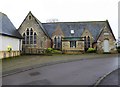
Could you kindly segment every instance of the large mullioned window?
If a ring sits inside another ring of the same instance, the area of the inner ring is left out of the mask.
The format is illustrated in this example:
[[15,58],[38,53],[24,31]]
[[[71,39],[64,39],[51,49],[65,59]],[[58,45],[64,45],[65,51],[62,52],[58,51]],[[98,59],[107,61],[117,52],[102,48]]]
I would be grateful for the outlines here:
[[54,39],[54,48],[57,49],[61,49],[61,36],[55,36]]
[[90,49],[90,37],[88,36],[87,38],[85,35],[84,40],[84,47],[86,52],[89,47]]
[[34,32],[32,28],[29,29],[28,27],[25,32],[23,34],[23,44],[36,44],[37,42],[37,36],[36,32]]
[[25,44],[26,36],[24,32],[23,34],[23,42],[21,43]]

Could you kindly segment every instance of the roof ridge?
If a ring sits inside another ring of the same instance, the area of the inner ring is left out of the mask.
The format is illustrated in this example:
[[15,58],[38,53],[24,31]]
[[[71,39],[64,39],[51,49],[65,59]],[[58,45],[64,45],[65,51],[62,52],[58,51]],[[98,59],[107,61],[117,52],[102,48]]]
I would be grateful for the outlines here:
[[0,13],[1,14],[7,16],[5,13],[1,12]]
[[30,10],[29,14],[30,12],[31,14],[35,19],[37,23],[38,22],[39,25],[42,29],[45,34],[50,38],[50,37],[47,31],[43,26],[41,22],[34,16]]
[[[0,31],[1,34],[4,35],[10,36],[18,38],[23,38],[21,36],[14,25],[6,14],[0,12],[2,15],[2,31]],[[0,18],[0,20],[1,20],[1,19]]]
[[49,24],[62,23],[86,23],[99,22],[106,22],[106,20],[104,21],[81,21],[69,22],[65,21],[67,22],[54,22],[42,23],[43,24]]

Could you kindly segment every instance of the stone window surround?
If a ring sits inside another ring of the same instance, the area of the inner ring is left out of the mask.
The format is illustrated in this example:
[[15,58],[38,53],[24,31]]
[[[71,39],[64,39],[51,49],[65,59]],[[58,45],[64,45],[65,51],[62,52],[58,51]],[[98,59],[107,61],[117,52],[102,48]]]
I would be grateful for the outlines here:
[[[37,43],[37,36],[37,32],[35,31],[34,30],[31,26],[30,28],[25,28],[27,29],[23,32],[22,36],[26,35],[25,36],[25,40],[22,41],[26,41],[23,43],[25,44],[31,44],[36,45]],[[31,34],[30,36],[31,32],[30,33],[31,30],[31,28],[33,32],[32,36],[33,40],[32,38],[32,43],[30,43],[30,38]],[[27,40],[27,30],[29,30],[29,36],[28,34],[29,40],[28,39],[29,42],[27,43],[27,42],[26,38]],[[35,40],[34,37],[35,39],[34,34],[36,34],[36,41]],[[35,42],[36,42],[35,44],[34,42]]]
[[85,39],[84,44],[85,42],[84,46],[86,50],[87,49],[91,47],[90,44],[91,46],[91,37],[89,36],[84,36]]
[[[60,47],[62,43],[61,41],[62,37],[63,36],[58,35],[56,36],[56,34],[53,38],[54,46],[54,48],[60,48]],[[55,40],[56,37],[56,41]],[[59,40],[60,40],[60,41],[59,42]]]

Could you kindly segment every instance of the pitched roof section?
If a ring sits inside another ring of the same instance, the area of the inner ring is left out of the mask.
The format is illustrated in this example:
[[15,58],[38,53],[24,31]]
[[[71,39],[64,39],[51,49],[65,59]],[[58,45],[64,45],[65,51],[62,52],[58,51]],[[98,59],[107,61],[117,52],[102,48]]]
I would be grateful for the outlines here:
[[18,38],[22,38],[20,34],[10,20],[7,16],[7,15],[4,14],[0,12],[0,34],[13,37]]
[[32,15],[35,20],[39,25],[41,29],[42,29],[45,34],[46,35],[50,38],[45,28],[43,27],[41,22],[33,15],[31,11],[30,10],[28,14],[25,18],[24,21],[23,21],[18,29],[20,29],[20,28],[30,13],[30,15]]
[[[43,27],[47,30],[50,37],[52,37],[52,33],[54,32],[57,27],[57,25],[59,25],[65,36],[66,37],[80,37],[82,34],[84,30],[84,29],[88,29],[90,31],[96,41],[98,35],[103,27],[106,25],[106,21],[91,21],[89,22],[63,22],[49,23],[43,23]],[[71,30],[74,30],[74,35],[71,34]]]
[[64,34],[60,27],[60,25],[57,25],[57,26],[55,30],[52,34],[53,37],[55,35],[64,36]]
[[43,27],[41,22],[35,17],[35,19],[43,31],[46,35],[50,38],[48,33],[44,27]]

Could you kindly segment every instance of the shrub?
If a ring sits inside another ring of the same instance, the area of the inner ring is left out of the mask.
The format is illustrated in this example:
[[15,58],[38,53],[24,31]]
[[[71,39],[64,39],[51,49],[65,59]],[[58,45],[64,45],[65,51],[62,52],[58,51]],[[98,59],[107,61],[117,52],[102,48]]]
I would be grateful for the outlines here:
[[57,54],[61,53],[61,51],[59,50],[53,50],[52,53]]
[[93,48],[90,48],[86,51],[89,53],[95,53],[97,51]]
[[46,53],[51,54],[52,54],[53,49],[51,48],[47,48],[46,51]]
[[12,47],[10,46],[9,45],[7,49],[9,53],[10,52],[12,51]]

